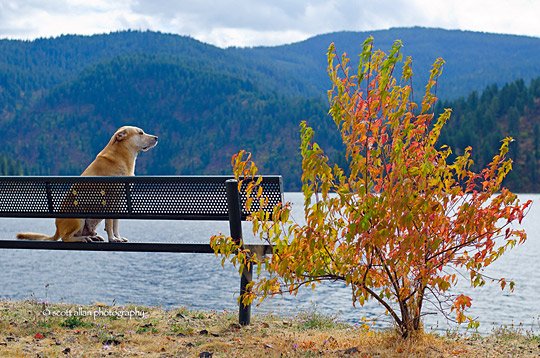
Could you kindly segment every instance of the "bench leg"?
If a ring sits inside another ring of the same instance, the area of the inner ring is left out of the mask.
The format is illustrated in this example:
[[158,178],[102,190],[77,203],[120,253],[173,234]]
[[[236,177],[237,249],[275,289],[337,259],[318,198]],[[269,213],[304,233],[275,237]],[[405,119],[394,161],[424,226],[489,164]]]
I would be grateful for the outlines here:
[[[244,326],[250,324],[251,312],[251,305],[244,305],[240,301],[239,308],[239,324]],[[240,294],[242,295],[246,292],[246,287],[252,280],[253,268],[250,264],[249,269],[245,268],[241,276],[240,285]]]
[[[238,188],[238,182],[234,179],[226,180],[226,188],[228,207],[229,223],[231,238],[238,244],[242,243],[242,227],[241,223],[242,219],[242,208]],[[244,326],[250,324],[251,309],[251,305],[244,306],[242,302],[239,303],[239,324]],[[252,265],[250,265],[249,269],[244,269],[241,276],[240,289],[240,294],[243,295],[246,291],[246,287],[252,280]]]

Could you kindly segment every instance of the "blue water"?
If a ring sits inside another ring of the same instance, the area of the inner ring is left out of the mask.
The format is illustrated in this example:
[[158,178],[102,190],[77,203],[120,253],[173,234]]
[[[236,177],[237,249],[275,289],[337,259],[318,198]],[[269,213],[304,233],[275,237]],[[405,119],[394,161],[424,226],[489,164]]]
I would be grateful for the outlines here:
[[[162,306],[168,308],[183,306],[193,309],[236,311],[240,277],[231,264],[227,264],[222,268],[220,259],[210,254],[140,253],[19,250],[0,250],[0,299],[31,299],[82,304],[100,302],[119,305],[128,303]],[[487,275],[512,279],[517,283],[514,292],[502,291],[494,284],[472,290],[466,280],[461,280],[457,290],[473,297],[473,308],[468,312],[481,322],[480,331],[486,333],[494,326],[507,325],[521,325],[528,330],[540,331],[540,209],[535,204],[522,224],[529,237],[525,244],[512,250],[489,268]],[[272,298],[253,308],[253,313],[272,312],[285,316],[294,315],[301,311],[315,311],[331,315],[348,322],[358,322],[363,317],[376,319],[376,327],[390,326],[391,321],[374,301],[356,309],[351,305],[351,290],[338,282],[319,285],[316,290],[305,289],[295,297]],[[210,236],[220,232],[228,233],[228,222],[149,221],[122,220],[120,232],[134,242],[208,242]],[[0,239],[13,238],[18,231],[32,231],[53,234],[55,221],[48,219],[2,219],[0,221]],[[430,314],[424,319],[429,329],[444,329],[456,327],[440,314]],[[302,208],[302,197],[296,193],[286,193],[285,199],[292,202],[297,210]],[[520,195],[521,199],[538,201],[540,195]],[[244,223],[244,236],[251,232],[249,223]],[[428,303],[424,312],[437,313]]]

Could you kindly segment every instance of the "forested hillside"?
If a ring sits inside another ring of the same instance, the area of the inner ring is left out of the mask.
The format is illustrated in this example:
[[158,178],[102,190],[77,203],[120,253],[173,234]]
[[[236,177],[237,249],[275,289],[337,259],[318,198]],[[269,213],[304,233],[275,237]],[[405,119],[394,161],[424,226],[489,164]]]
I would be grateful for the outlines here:
[[[192,174],[201,173],[230,174],[230,157],[242,148],[253,152],[265,173],[285,173],[291,186],[299,178],[298,155],[298,119],[324,118],[327,110],[321,100],[287,97],[268,91],[262,92],[251,82],[219,72],[196,70],[170,59],[145,56],[130,56],[97,65],[77,78],[55,88],[17,115],[17,125],[7,126],[5,134],[10,139],[10,149],[17,153],[25,153],[21,158],[31,173],[42,174],[79,174],[107,142],[116,128],[126,124],[136,125],[160,137],[159,145],[154,150],[142,154],[138,161],[138,173],[167,174]],[[320,127],[324,121],[312,120]]]
[[76,77],[81,71],[89,66],[121,56],[141,55],[172,56],[191,67],[222,71],[255,81],[259,86],[276,90],[283,94],[298,94],[306,96],[320,96],[328,87],[325,54],[330,43],[334,42],[338,50],[350,54],[359,53],[363,40],[368,36],[373,35],[377,48],[388,49],[396,39],[401,39],[405,45],[404,54],[413,56],[418,88],[422,88],[427,71],[437,57],[443,57],[446,61],[444,81],[440,84],[439,93],[443,98],[451,99],[466,95],[473,90],[480,90],[493,83],[501,85],[519,78],[527,80],[540,75],[540,39],[522,36],[492,34],[464,31],[421,28],[395,28],[395,29],[364,32],[340,32],[316,36],[301,42],[274,47],[236,48],[221,49],[184,36],[152,32],[127,31],[101,35],[87,36],[69,35],[56,38],[31,41],[0,40],[0,85],[7,88],[0,95],[21,91],[28,92],[49,88]]
[[[363,40],[370,34],[345,32],[318,36],[299,43],[274,47],[220,49],[187,37],[151,32],[126,31],[106,35],[70,36],[32,41],[0,40],[0,128],[4,139],[0,154],[0,174],[79,174],[106,143],[116,128],[125,124],[137,125],[161,138],[158,147],[140,156],[137,165],[137,174],[215,174],[230,173],[230,156],[241,149],[252,151],[263,173],[284,175],[287,190],[299,190],[300,162],[298,124],[304,119],[317,128],[317,139],[334,159],[340,145],[332,124],[327,115],[326,91],[328,86],[326,71],[326,48],[334,41],[339,51],[358,54]],[[415,74],[415,93],[421,93],[431,63],[440,55],[446,59],[445,71],[437,88],[438,96],[452,100],[495,83],[486,94],[478,94],[446,104],[455,107],[454,115],[443,138],[459,149],[467,142],[478,152],[493,154],[496,149],[491,147],[506,133],[514,132],[520,146],[513,150],[517,164],[516,179],[533,173],[524,169],[538,157],[528,152],[536,143],[537,94],[528,84],[530,79],[540,76],[540,39],[534,38],[429,29],[414,28],[373,31],[376,46],[386,50],[395,39],[403,39],[405,55],[413,55]],[[510,182],[516,190],[535,190],[535,178]],[[480,136],[477,128],[494,128],[493,134]],[[519,118],[517,130],[513,132],[510,118]],[[504,83],[521,79],[510,87],[505,90]],[[469,131],[470,121],[474,121],[476,127]],[[488,106],[496,107],[495,111],[485,111]],[[504,105],[496,106],[494,97]]]
[[464,149],[469,145],[473,147],[473,158],[475,162],[476,169],[484,167],[497,152],[503,138],[507,136],[512,136],[515,140],[510,146],[510,156],[514,161],[513,170],[505,181],[505,185],[518,192],[540,192],[540,77],[528,83],[520,80],[499,87],[493,84],[480,93],[473,92],[468,97],[449,102],[440,102],[437,111],[447,108],[452,108],[453,112],[450,120],[443,129],[439,142],[450,145],[455,154],[462,154]]

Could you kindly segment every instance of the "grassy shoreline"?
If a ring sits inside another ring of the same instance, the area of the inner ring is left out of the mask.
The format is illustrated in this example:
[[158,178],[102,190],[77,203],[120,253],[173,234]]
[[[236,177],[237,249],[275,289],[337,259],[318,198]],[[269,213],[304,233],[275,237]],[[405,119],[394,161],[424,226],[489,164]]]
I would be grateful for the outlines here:
[[328,317],[314,313],[288,318],[266,315],[255,315],[250,326],[242,327],[237,324],[237,312],[208,312],[190,311],[184,308],[165,310],[157,307],[129,306],[50,304],[34,301],[0,301],[0,357],[63,357],[101,356],[124,357],[144,356],[155,357],[257,357],[261,356],[278,357],[347,356],[370,357],[452,357],[456,356],[485,357],[536,357],[540,355],[540,336],[512,329],[504,328],[494,331],[490,336],[423,333],[410,340],[403,340],[391,330],[373,331],[365,327],[356,327],[336,322]]

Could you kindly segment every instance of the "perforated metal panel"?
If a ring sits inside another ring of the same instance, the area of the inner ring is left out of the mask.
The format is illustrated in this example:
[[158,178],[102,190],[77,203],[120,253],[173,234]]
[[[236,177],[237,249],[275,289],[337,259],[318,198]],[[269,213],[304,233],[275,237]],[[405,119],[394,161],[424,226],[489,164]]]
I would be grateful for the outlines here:
[[49,213],[45,183],[44,182],[20,181],[15,181],[8,178],[0,181],[0,212],[18,212],[23,213],[28,212],[45,213]]
[[[187,176],[140,176],[138,177],[0,177],[0,216],[33,217],[137,218],[142,219],[181,219],[228,220],[227,198],[225,182],[232,177],[220,176],[201,176],[197,177]],[[265,196],[270,199],[267,210],[271,211],[274,205],[282,201],[282,194],[281,176],[264,176],[262,184]],[[243,204],[246,200],[246,193],[242,190],[239,195]],[[258,210],[258,203],[255,199],[251,210]],[[244,219],[249,213],[243,212]]]
[[151,212],[159,214],[211,215],[227,215],[227,203],[225,185],[221,182],[210,182],[204,183],[199,181],[183,182],[174,182],[148,183],[137,183],[133,185],[131,193],[133,213],[138,213]]
[[[262,184],[263,190],[263,196],[268,198],[268,203],[265,210],[271,212],[274,206],[278,203],[283,202],[282,184],[281,180],[263,180]],[[245,210],[244,206],[246,202],[248,197],[246,191],[247,183],[246,185],[245,181],[239,193],[243,211],[243,216],[248,214]],[[260,210],[259,199],[256,198],[256,191],[251,192],[252,202],[250,210],[253,212]]]
[[66,213],[71,213],[75,212],[82,213],[129,213],[127,202],[126,189],[130,184],[126,183],[98,182],[100,183],[57,183],[51,182],[48,186],[50,189],[50,195],[52,203],[53,212]]

